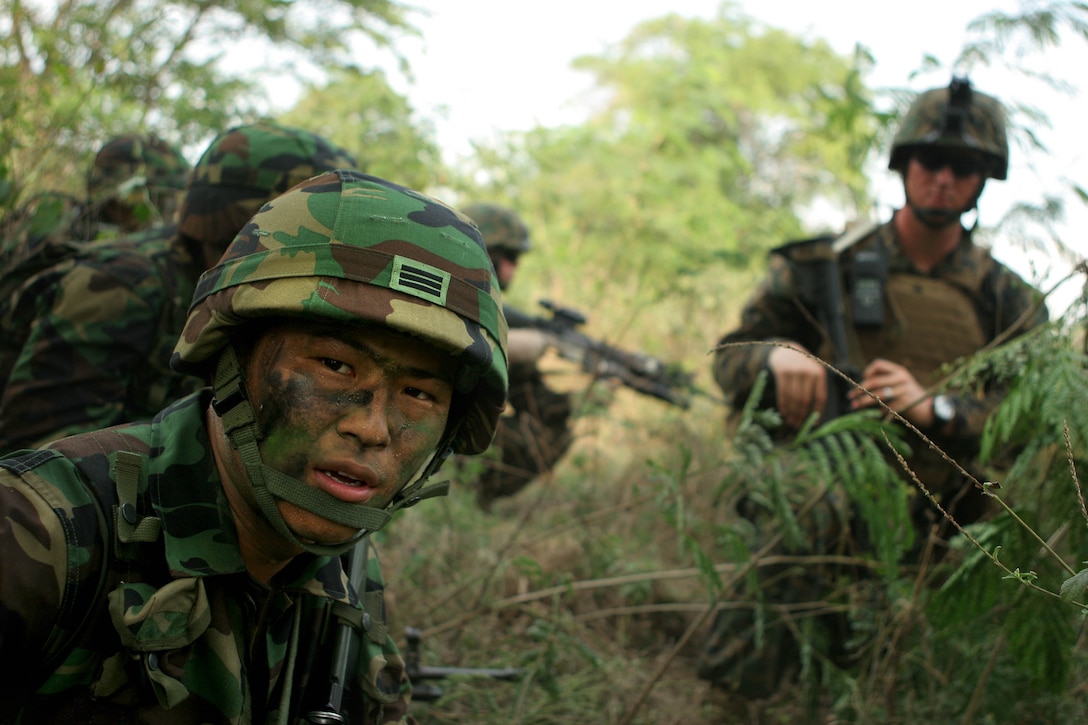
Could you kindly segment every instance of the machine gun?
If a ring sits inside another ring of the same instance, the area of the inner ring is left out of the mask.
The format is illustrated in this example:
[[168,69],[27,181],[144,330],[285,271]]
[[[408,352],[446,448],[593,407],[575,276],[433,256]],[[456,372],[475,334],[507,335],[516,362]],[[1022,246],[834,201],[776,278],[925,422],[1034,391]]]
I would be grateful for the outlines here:
[[515,668],[472,668],[433,666],[425,666],[421,664],[421,648],[422,632],[414,627],[405,627],[406,647],[404,654],[406,670],[413,687],[412,694],[413,701],[431,702],[440,699],[445,692],[441,688],[430,681],[445,679],[451,677],[484,677],[504,681],[517,681],[522,677],[522,670]]
[[541,300],[540,305],[552,313],[551,317],[536,317],[508,306],[504,306],[504,313],[510,328],[533,328],[550,334],[560,356],[579,364],[584,371],[600,378],[613,379],[638,392],[686,409],[690,407],[694,376],[673,365],[643,353],[626,351],[587,336],[576,329],[587,321],[580,311],[557,305],[547,300]]

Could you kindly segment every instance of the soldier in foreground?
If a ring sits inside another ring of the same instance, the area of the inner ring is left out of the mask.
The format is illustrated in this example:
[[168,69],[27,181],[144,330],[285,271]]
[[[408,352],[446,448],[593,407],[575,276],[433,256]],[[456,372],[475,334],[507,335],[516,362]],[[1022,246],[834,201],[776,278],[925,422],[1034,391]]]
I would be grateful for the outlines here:
[[[987,417],[1005,396],[1001,384],[987,384],[981,394],[939,388],[942,366],[1047,322],[1047,312],[1039,293],[976,244],[960,219],[975,208],[987,179],[1005,180],[1009,163],[1005,115],[997,99],[974,90],[966,79],[954,79],[949,87],[925,91],[911,105],[893,142],[889,167],[902,176],[906,203],[887,222],[857,233],[788,245],[772,253],[768,275],[742,310],[740,327],[721,338],[714,360],[715,379],[739,412],[762,371],[770,373],[761,405],[777,409],[782,419],[781,437],[790,438],[813,413],[829,419],[839,412],[871,408],[879,404],[862,390],[838,387],[823,365],[805,354],[810,353],[856,373],[858,381],[970,470]],[[765,646],[756,648],[752,611],[726,610],[718,615],[701,664],[700,677],[754,698],[768,697],[799,656],[783,615],[768,615]],[[909,466],[959,522],[966,524],[982,516],[985,498],[960,473],[918,442]],[[809,515],[808,553],[864,551],[864,544],[848,539],[859,527],[833,486],[822,507]],[[780,571],[763,595],[772,604],[821,600],[837,574],[809,569]],[[939,515],[921,495],[913,497],[914,528],[921,543],[939,521]],[[743,513],[769,536],[774,525],[768,512],[757,505]],[[834,272],[814,281],[809,276],[817,261]],[[779,345],[725,346],[732,342],[774,341]],[[811,482],[814,494],[821,482]],[[932,542],[940,552],[943,541]]]
[[19,268],[6,270],[0,280],[0,289],[13,289],[0,300],[0,453],[37,445],[71,434],[150,417],[169,402],[201,387],[201,380],[169,369],[170,354],[184,323],[187,307],[199,275],[216,262],[245,222],[268,200],[316,173],[357,166],[353,157],[314,133],[268,123],[257,123],[232,128],[213,139],[198,161],[180,207],[176,224],[166,225],[131,236],[98,242],[71,252],[46,268],[30,274]]
[[[0,659],[21,664],[0,683],[0,721],[51,722],[210,723],[386,722],[403,719],[410,690],[371,587],[347,582],[341,556],[386,523],[393,512],[436,492],[428,480],[450,453],[480,454],[492,438],[506,392],[505,328],[497,281],[477,230],[465,217],[435,200],[383,180],[345,170],[313,177],[265,206],[233,241],[219,264],[202,276],[171,363],[179,370],[208,377],[212,386],[169,405],[152,420],[74,436],[40,450],[0,459]],[[351,631],[347,644],[334,633]]]
[[[509,332],[510,376],[510,391],[507,409],[499,424],[492,453],[482,460],[484,468],[476,482],[477,501],[483,510],[489,510],[496,498],[515,495],[539,476],[550,471],[569,448],[572,441],[570,426],[572,403],[569,394],[558,392],[547,386],[537,363],[550,344],[546,333],[532,328],[511,328]],[[530,234],[526,224],[513,210],[495,204],[473,203],[460,209],[479,226],[502,289],[506,290],[513,281],[521,255],[531,250]]]

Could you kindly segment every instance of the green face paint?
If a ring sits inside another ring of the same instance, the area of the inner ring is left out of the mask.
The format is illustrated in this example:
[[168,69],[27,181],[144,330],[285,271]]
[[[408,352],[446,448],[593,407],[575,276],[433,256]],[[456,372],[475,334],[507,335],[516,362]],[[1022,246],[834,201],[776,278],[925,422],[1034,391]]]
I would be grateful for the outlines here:
[[[268,331],[258,339],[247,363],[247,387],[263,437],[259,448],[266,466],[349,504],[383,509],[434,453],[444,431],[452,402],[454,362],[448,355],[421,341],[381,327],[350,327],[324,328],[290,323]],[[354,533],[323,519],[322,512],[297,507],[296,516],[284,513],[290,527],[302,536],[319,541],[341,540]]]

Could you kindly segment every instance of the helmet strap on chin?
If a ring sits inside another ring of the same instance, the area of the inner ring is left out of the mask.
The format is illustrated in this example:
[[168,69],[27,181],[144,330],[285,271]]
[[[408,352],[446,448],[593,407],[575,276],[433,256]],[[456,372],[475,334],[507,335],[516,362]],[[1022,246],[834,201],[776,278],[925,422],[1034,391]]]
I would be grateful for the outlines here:
[[936,230],[942,229],[958,222],[963,211],[952,211],[944,209],[921,207],[908,200],[908,206],[918,221],[928,228]]
[[[344,502],[266,465],[262,461],[258,444],[262,437],[252,405],[245,393],[243,372],[232,345],[227,345],[220,355],[213,380],[214,396],[211,407],[221,419],[224,432],[231,444],[237,451],[248,477],[258,504],[265,517],[279,534],[299,547],[315,555],[337,555],[349,549],[362,538],[380,529],[391,519],[394,509],[383,510]],[[289,528],[279,509],[278,500],[284,500],[331,521],[357,529],[358,533],[347,541],[328,545],[302,541]],[[416,488],[423,486],[421,479]]]
[[390,504],[385,510],[391,513],[401,509],[413,506],[424,499],[448,495],[450,486],[449,481],[439,481],[432,484],[427,483],[431,476],[435,474],[446,460],[452,455],[453,451],[452,441],[460,427],[459,422],[445,433],[434,455],[422,466],[417,475],[413,476],[411,482],[399,491]]
[[987,179],[983,178],[976,193],[964,208],[958,211],[943,209],[922,207],[914,203],[906,192],[906,184],[904,178],[904,195],[906,199],[906,204],[915,216],[922,224],[931,229],[938,230],[960,222],[962,215],[975,211],[974,221],[968,231],[973,232],[978,224],[978,202],[984,188]]

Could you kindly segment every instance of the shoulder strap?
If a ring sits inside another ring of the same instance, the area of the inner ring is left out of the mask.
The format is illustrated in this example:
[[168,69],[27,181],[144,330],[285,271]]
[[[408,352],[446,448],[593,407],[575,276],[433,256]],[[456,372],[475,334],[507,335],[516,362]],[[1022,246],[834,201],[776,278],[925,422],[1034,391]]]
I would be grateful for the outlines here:
[[869,236],[881,226],[881,221],[869,221],[856,223],[853,227],[848,229],[841,235],[832,242],[832,250],[837,255],[846,251],[863,239]]

